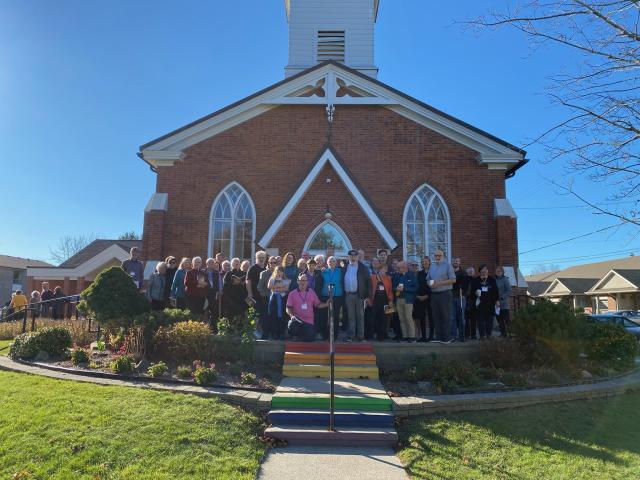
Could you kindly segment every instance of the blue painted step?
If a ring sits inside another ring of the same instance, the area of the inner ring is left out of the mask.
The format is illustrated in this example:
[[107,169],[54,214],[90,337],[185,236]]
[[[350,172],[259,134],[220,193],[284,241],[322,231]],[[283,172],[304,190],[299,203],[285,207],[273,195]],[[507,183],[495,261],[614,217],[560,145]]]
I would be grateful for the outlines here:
[[[320,410],[308,409],[304,410],[296,409],[276,409],[269,412],[268,417],[271,424],[275,426],[284,425],[328,426],[329,418],[329,412],[326,410]],[[394,424],[394,414],[385,412],[367,412],[343,411],[336,411],[334,415],[334,422],[337,427],[362,427],[379,428],[386,427],[393,428]]]

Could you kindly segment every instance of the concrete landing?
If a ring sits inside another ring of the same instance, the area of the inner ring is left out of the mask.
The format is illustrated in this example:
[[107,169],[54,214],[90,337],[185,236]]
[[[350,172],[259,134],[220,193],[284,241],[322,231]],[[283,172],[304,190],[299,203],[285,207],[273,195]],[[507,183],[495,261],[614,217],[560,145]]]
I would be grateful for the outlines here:
[[408,477],[399,459],[391,448],[346,447],[289,446],[271,450],[261,467],[258,476],[258,480],[298,480],[302,479],[325,480],[336,480],[340,479],[351,480],[407,480]]

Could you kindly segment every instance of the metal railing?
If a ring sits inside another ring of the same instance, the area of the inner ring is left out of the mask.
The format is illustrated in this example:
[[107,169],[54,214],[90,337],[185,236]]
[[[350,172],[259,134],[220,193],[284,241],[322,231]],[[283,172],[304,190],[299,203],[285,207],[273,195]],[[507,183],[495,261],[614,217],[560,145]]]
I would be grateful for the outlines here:
[[[64,320],[72,318],[69,310],[72,306],[76,306],[75,311],[75,319],[78,320],[78,315],[77,305],[80,301],[80,295],[69,295],[71,296],[59,297],[48,300],[28,304],[22,307],[15,307],[13,312],[9,314],[5,314],[6,309],[3,309],[0,315],[0,323],[8,323],[22,320],[22,333],[26,332],[27,319],[31,316],[31,330],[35,330],[35,319],[43,312],[43,305],[48,313],[50,307],[58,306],[56,302],[63,302],[62,312],[60,320]],[[43,318],[52,318],[48,316]],[[58,320],[57,318],[52,320]]]
[[329,285],[328,288],[329,297],[328,314],[329,327],[330,367],[330,398],[329,421],[329,431],[335,431],[334,424],[334,413],[335,407],[334,403],[335,393],[335,372],[334,368],[335,364],[335,354],[334,331],[334,322],[333,299],[333,285]]

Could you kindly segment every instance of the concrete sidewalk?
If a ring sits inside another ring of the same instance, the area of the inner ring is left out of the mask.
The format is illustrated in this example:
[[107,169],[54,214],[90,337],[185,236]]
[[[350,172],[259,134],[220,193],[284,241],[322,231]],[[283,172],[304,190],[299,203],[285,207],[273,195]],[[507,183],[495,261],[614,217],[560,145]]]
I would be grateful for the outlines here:
[[353,480],[407,480],[408,478],[403,466],[393,450],[384,448],[295,446],[272,449],[263,463],[258,474],[258,480],[311,480],[340,480],[344,479]]

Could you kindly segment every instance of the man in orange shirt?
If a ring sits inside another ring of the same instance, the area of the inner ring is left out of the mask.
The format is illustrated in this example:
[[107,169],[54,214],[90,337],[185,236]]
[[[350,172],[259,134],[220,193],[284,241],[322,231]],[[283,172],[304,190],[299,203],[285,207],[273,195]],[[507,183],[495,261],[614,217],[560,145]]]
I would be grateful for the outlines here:
[[26,313],[26,307],[28,304],[28,300],[21,290],[18,290],[12,298],[10,305],[14,312],[24,312],[15,316],[18,318],[22,318]]

